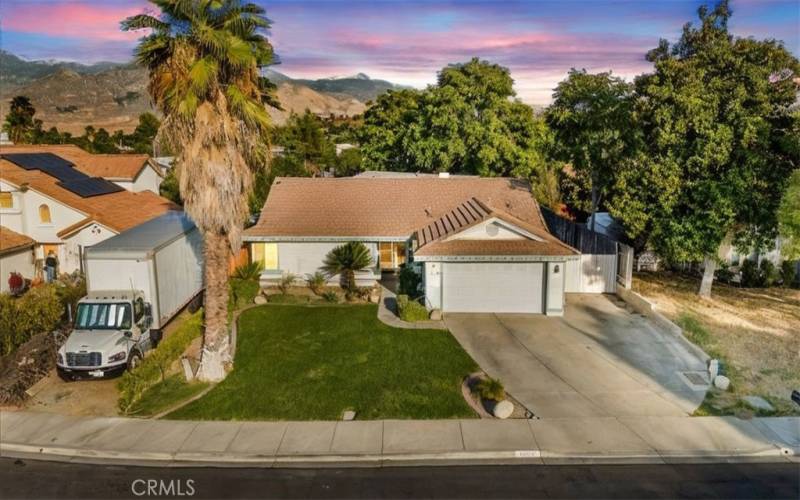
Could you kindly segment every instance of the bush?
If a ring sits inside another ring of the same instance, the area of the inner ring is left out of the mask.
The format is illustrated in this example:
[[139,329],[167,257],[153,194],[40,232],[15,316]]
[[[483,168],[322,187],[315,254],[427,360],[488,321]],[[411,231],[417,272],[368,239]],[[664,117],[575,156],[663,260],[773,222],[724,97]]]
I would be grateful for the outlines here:
[[322,293],[321,296],[326,302],[333,303],[338,303],[339,299],[339,298],[338,294],[334,291],[333,290],[329,290]]
[[503,384],[499,380],[488,377],[481,380],[477,385],[477,389],[482,399],[496,401],[498,402],[504,400],[506,396]]
[[742,263],[741,270],[741,283],[743,287],[747,287],[749,288],[762,286],[760,273],[755,262],[751,260],[746,260]]
[[720,266],[715,273],[715,277],[717,281],[725,283],[730,283],[733,279],[735,273],[730,270],[730,266],[723,262]]
[[398,314],[403,321],[411,322],[427,320],[428,318],[428,311],[424,306],[415,300],[410,300],[407,295],[402,294],[397,296],[397,302]]
[[327,282],[327,278],[325,274],[319,271],[312,274],[308,274],[305,281],[309,289],[316,295],[320,295],[321,291]]
[[134,405],[148,388],[165,380],[167,372],[172,363],[177,360],[188,347],[194,339],[200,336],[202,331],[202,309],[188,318],[172,333],[164,338],[152,352],[142,362],[135,371],[126,371],[120,379],[117,385],[120,393],[118,404],[119,409],[124,413],[128,413]]
[[759,272],[760,271],[762,286],[769,287],[773,286],[777,281],[779,277],[779,273],[775,266],[771,261],[765,259],[761,261]]
[[399,293],[415,298],[419,296],[419,289],[422,282],[422,278],[420,274],[416,272],[415,268],[411,265],[403,264],[398,275],[399,281]]
[[236,310],[253,303],[253,300],[260,291],[260,285],[257,281],[233,278],[229,280],[229,310]]
[[796,274],[796,261],[783,261],[781,267],[781,275],[782,285],[785,287],[790,287],[795,284]]
[[27,293],[16,299],[5,293],[0,294],[0,354],[6,355],[11,353],[35,334],[53,331],[59,324],[64,312],[64,308],[59,298],[56,285],[50,284],[32,288]]
[[262,263],[257,261],[255,262],[247,263],[239,266],[235,269],[232,277],[237,279],[244,280],[259,280],[262,269]]
[[277,285],[278,289],[280,290],[282,294],[286,294],[288,292],[288,288],[294,285],[297,280],[297,276],[292,273],[287,273],[282,276]]

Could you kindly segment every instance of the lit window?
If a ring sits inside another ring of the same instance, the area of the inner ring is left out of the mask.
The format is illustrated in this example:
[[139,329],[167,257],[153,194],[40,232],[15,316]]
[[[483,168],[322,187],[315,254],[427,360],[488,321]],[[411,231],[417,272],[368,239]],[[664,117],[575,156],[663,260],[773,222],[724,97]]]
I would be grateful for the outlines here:
[[48,205],[44,204],[39,206],[39,210],[40,222],[43,224],[47,224],[51,223],[51,214]]
[[0,192],[0,208],[13,208],[13,200],[12,193],[8,192]]
[[277,243],[252,243],[252,258],[254,262],[262,262],[262,268],[266,270],[278,270],[278,258]]

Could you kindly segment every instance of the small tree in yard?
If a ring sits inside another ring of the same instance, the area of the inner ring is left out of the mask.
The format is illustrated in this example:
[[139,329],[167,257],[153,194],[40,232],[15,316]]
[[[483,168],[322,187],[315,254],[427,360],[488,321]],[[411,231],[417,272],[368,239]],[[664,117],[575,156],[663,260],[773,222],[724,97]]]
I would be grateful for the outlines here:
[[797,130],[798,114],[789,112],[799,86],[794,81],[800,73],[800,62],[778,41],[734,37],[727,30],[731,12],[728,1],[724,0],[710,10],[704,6],[699,9],[700,25],[687,24],[679,41],[671,46],[665,39],[647,55],[655,70],[638,78],[636,84],[645,141],[651,166],[638,170],[638,177],[653,181],[637,182],[639,207],[649,220],[649,243],[662,255],[673,261],[705,261],[705,269],[699,292],[701,296],[710,296],[719,248],[727,236],[732,236],[736,247],[742,249],[766,249],[774,243],[778,227],[778,206],[792,171],[798,167]]
[[269,22],[260,6],[235,0],[195,1],[173,0],[150,0],[162,12],[158,18],[144,13],[130,17],[121,22],[124,31],[146,29],[151,32],[141,40],[136,50],[136,61],[149,71],[149,92],[154,104],[164,117],[157,139],[175,153],[178,182],[185,209],[203,234],[205,261],[204,340],[198,376],[201,380],[218,381],[225,377],[225,368],[232,362],[228,337],[228,266],[232,251],[240,249],[243,226],[248,214],[247,200],[252,186],[253,168],[264,163],[267,153],[265,141],[269,126],[269,116],[263,104],[271,99],[269,82],[260,76],[260,70],[273,62],[273,50],[265,35]]
[[343,245],[336,247],[327,254],[323,264],[322,269],[328,276],[341,275],[343,288],[350,294],[354,293],[357,289],[355,277],[355,273],[371,266],[373,261],[370,251],[362,242],[350,242]]

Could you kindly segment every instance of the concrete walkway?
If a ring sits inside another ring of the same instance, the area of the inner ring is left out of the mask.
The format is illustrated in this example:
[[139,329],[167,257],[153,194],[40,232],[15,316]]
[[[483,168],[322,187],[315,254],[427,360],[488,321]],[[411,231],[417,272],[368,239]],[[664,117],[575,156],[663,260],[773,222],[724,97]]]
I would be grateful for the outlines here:
[[800,456],[800,418],[764,418],[745,421],[730,417],[645,417],[559,418],[535,420],[429,420],[266,422],[208,422],[76,417],[34,412],[0,412],[0,456],[100,463],[119,463],[144,465],[175,464],[244,464],[256,466],[295,466],[346,465],[367,466],[427,464],[529,463],[548,464],[573,463],[652,463],[754,461],[797,461]]
[[538,417],[569,417],[686,416],[694,411],[704,398],[709,384],[704,362],[674,337],[655,329],[646,318],[630,313],[604,295],[569,295],[564,317],[518,314],[448,314],[445,318],[448,328],[468,353],[490,376],[500,379],[511,394]]

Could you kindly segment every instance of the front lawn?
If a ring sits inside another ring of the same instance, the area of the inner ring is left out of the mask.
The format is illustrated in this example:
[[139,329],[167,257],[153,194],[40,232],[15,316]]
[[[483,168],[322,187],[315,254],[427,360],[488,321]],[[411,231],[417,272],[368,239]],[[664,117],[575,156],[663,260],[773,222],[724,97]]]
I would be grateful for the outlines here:
[[246,310],[240,317],[237,350],[234,369],[225,380],[200,399],[170,414],[168,418],[182,419],[255,420],[339,420],[344,410],[355,409],[358,419],[405,418],[426,419],[475,417],[461,395],[460,384],[464,377],[477,369],[477,365],[463,350],[449,332],[437,330],[409,330],[392,328],[377,320],[377,305],[323,306],[267,305]]

